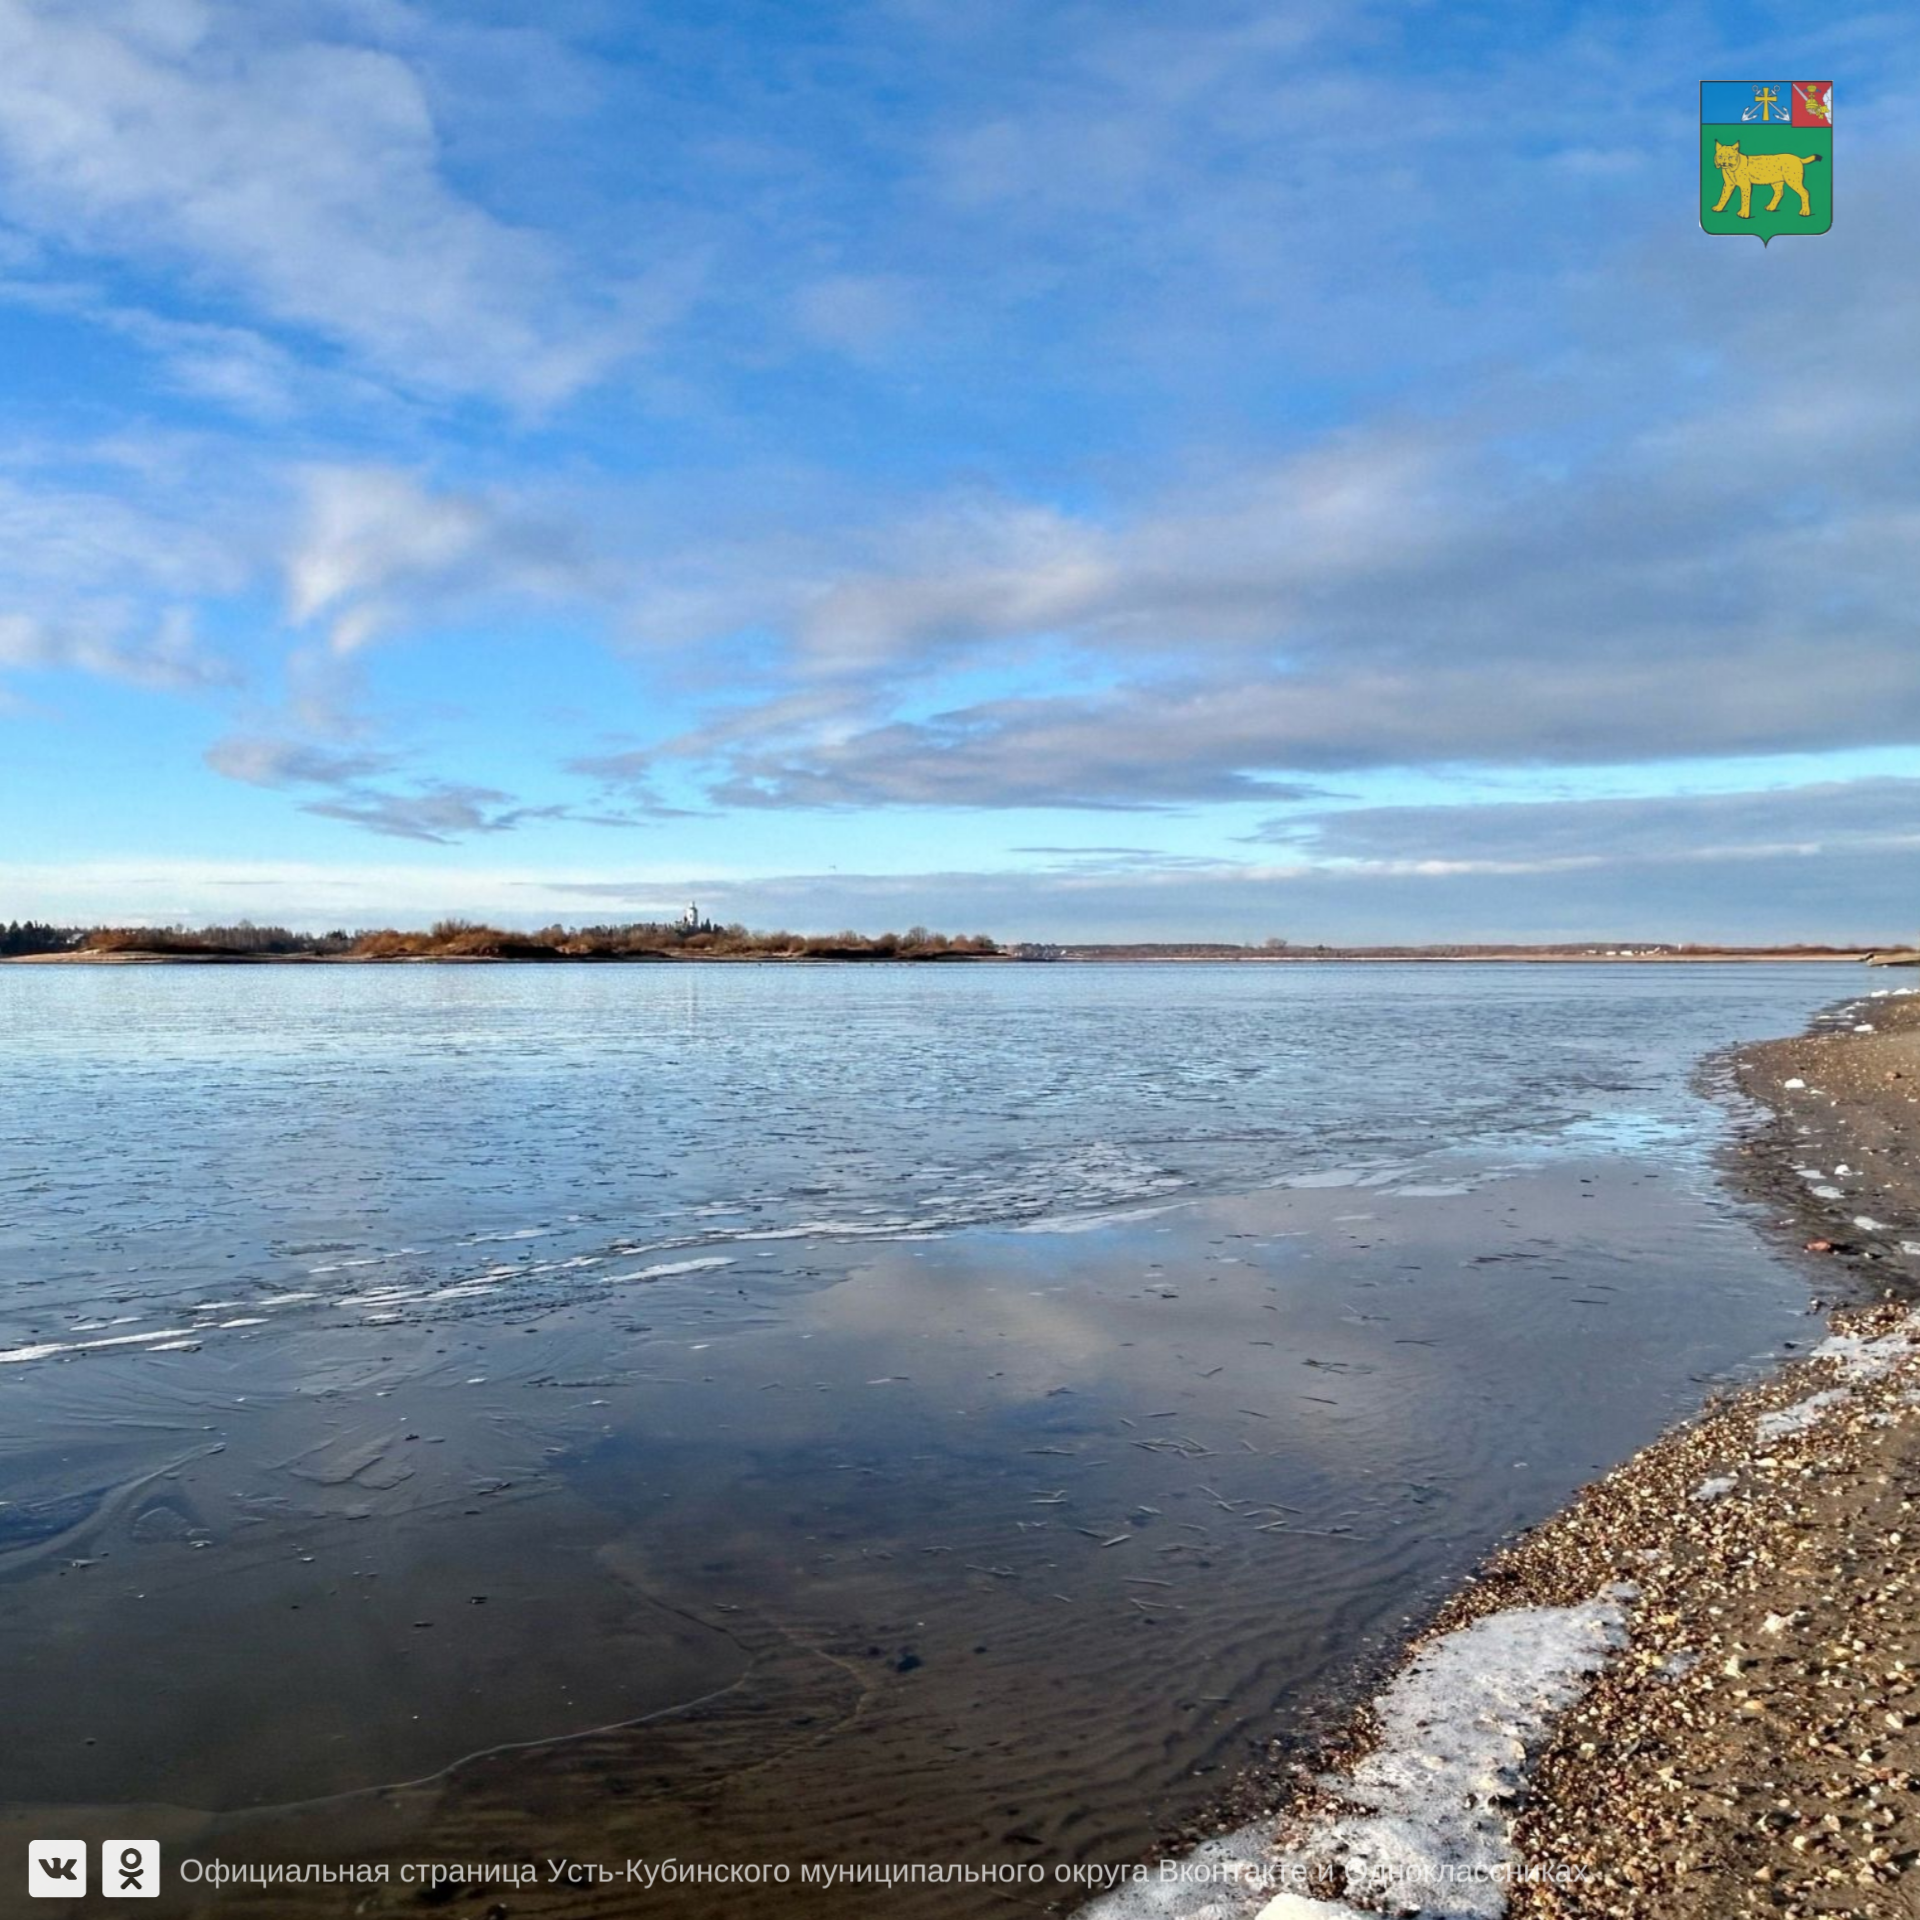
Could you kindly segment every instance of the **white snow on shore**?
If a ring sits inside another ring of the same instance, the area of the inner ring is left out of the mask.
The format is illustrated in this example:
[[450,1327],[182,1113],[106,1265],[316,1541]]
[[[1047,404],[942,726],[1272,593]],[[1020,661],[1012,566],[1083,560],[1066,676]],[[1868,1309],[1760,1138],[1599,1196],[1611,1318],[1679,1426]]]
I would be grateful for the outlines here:
[[1268,1823],[1256,1823],[1205,1845],[1139,1884],[1123,1886],[1083,1909],[1083,1920],[1354,1920],[1354,1907],[1310,1898],[1303,1890],[1308,1870],[1334,1863],[1344,1866],[1348,1894],[1375,1913],[1444,1915],[1450,1920],[1496,1920],[1506,1907],[1506,1883],[1518,1865],[1510,1833],[1528,1762],[1562,1712],[1626,1638],[1626,1605],[1633,1593],[1624,1586],[1572,1607],[1518,1607],[1487,1615],[1421,1648],[1375,1703],[1381,1742],[1349,1772],[1326,1781],[1348,1810],[1313,1827],[1296,1847],[1276,1853]]
[[1879,1337],[1847,1333],[1832,1334],[1812,1349],[1809,1358],[1834,1362],[1845,1385],[1816,1392],[1780,1410],[1761,1415],[1756,1424],[1756,1438],[1762,1445],[1804,1432],[1828,1412],[1850,1400],[1852,1386],[1880,1378],[1915,1351],[1916,1320],[1910,1315],[1906,1323]]
[[1762,1414],[1756,1423],[1756,1439],[1763,1445],[1804,1432],[1826,1413],[1850,1399],[1849,1393],[1843,1388],[1821,1390],[1778,1411]]
[[1880,1377],[1913,1351],[1913,1323],[1910,1319],[1907,1325],[1877,1338],[1841,1333],[1833,1334],[1813,1348],[1811,1358],[1837,1361],[1844,1378],[1852,1383]]

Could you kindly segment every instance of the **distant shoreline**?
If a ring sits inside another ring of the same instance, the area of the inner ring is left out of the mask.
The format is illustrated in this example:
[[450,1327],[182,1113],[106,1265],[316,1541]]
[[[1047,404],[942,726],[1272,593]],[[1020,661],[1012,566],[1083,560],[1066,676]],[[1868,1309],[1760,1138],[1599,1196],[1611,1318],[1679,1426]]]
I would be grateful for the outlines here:
[[971,964],[1186,964],[1279,966],[1337,964],[1703,965],[1806,963],[1920,964],[1920,956],[1873,947],[1814,949],[1694,948],[1646,951],[1584,951],[1561,948],[1303,949],[1294,951],[1157,949],[1149,947],[1066,947],[1040,960],[1015,953],[934,952],[906,955],[891,953],[668,953],[508,955],[464,954],[373,955],[71,950],[0,957],[0,965],[119,966],[289,965],[324,966],[699,964]]
[[963,952],[766,954],[762,953],[643,952],[612,954],[571,954],[509,955],[444,953],[377,955],[352,954],[184,953],[141,951],[63,951],[0,957],[0,965],[119,966],[347,966],[380,968],[400,966],[568,966],[798,964],[844,965],[889,962],[912,965],[985,962],[1012,958]]
[[[1140,960],[1259,965],[1324,964],[1326,963],[1400,964],[1567,964],[1600,966],[1663,964],[1876,963],[1876,958],[1888,952],[1876,947],[1778,949],[1688,947],[1674,950],[1598,952],[1570,948],[1322,948],[1275,952],[1178,952],[1135,948],[1066,948],[1059,957],[1063,961],[1101,965]],[[1877,964],[1894,964],[1889,958],[1878,958]]]

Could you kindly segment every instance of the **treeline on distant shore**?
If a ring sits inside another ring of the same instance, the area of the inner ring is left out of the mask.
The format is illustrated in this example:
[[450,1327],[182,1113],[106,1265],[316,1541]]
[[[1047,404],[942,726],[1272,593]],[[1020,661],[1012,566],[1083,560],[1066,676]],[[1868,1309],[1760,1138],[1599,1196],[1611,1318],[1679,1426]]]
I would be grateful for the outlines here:
[[75,946],[80,936],[80,930],[31,921],[23,922],[13,921],[0,928],[0,958],[66,951]]
[[987,935],[952,936],[917,927],[872,936],[849,931],[820,935],[753,931],[742,925],[643,922],[570,928],[554,925],[532,932],[511,931],[463,919],[445,919],[422,932],[389,928],[312,934],[243,922],[231,926],[109,927],[75,928],[15,921],[0,929],[0,958],[55,953],[144,954],[215,958],[311,957],[375,960],[438,959],[637,959],[703,956],[739,957],[934,960],[990,957],[1001,951]]

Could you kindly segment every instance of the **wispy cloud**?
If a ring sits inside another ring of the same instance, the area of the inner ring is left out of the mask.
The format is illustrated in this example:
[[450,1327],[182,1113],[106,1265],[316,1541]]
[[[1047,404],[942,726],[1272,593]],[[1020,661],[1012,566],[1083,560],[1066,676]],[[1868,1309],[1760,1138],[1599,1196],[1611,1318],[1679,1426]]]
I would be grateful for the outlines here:
[[119,610],[94,610],[64,622],[41,620],[29,615],[0,613],[0,670],[75,671],[162,691],[178,693],[200,692],[233,685],[237,675],[232,663],[204,648],[196,637],[190,612],[177,608],[164,612],[150,629],[143,629],[137,617]]
[[286,563],[290,618],[299,627],[326,618],[329,643],[338,654],[351,654],[382,633],[430,625],[450,612],[475,608],[501,596],[565,598],[593,590],[595,570],[572,527],[505,499],[432,488],[415,476],[385,467],[324,467],[306,474],[304,516]]
[[208,767],[227,778],[260,787],[345,786],[386,774],[397,764],[394,755],[342,750],[308,742],[255,735],[231,735],[216,741],[204,755]]
[[566,762],[564,771],[593,782],[607,804],[615,804],[623,810],[616,818],[630,825],[636,815],[652,818],[695,817],[698,810],[673,805],[661,796],[657,783],[657,757],[651,750],[625,750],[576,757]]
[[527,804],[499,788],[447,780],[410,770],[408,756],[392,751],[268,734],[239,733],[223,736],[203,756],[210,770],[243,784],[301,794],[300,811],[381,835],[440,844],[512,831],[529,823],[566,821],[601,828],[632,828],[671,810],[639,804],[627,793],[618,808],[578,810],[561,803]]
[[443,844],[466,837],[507,832],[529,821],[564,817],[564,808],[516,806],[511,795],[489,788],[434,783],[409,793],[349,789],[338,799],[304,802],[302,810],[316,816],[339,820],[384,836]]
[[1285,850],[1318,863],[1378,871],[1448,871],[1555,872],[1582,868],[1920,853],[1920,778],[1867,778],[1746,791],[1544,801],[1355,808],[1274,819],[1249,838],[1252,843]]
[[0,201],[14,220],[72,253],[127,256],[182,268],[246,302],[268,319],[307,330],[415,391],[486,394],[522,406],[546,406],[576,391],[645,340],[638,310],[615,289],[596,299],[549,236],[490,214],[452,183],[431,95],[420,71],[397,51],[318,32],[304,38],[252,8],[228,4],[69,6],[57,0],[3,0],[0,24]]
[[[814,567],[789,604],[795,682],[851,686],[812,727],[794,722],[790,691],[726,715],[727,739],[693,732],[671,749],[719,756],[716,797],[749,806],[1201,803],[1251,795],[1262,782],[1353,768],[1464,764],[1524,767],[1855,748],[1920,740],[1920,644],[1911,556],[1920,519],[1908,463],[1920,407],[1887,318],[1917,297],[1912,268],[1860,234],[1824,255],[1818,277],[1784,284],[1765,305],[1715,305],[1708,291],[1735,270],[1717,257],[1679,273],[1661,252],[1626,264],[1623,289],[1580,323],[1580,355],[1552,374],[1493,369],[1442,418],[1401,418],[1330,436],[1317,449],[1098,515],[1031,503],[969,501],[859,540],[895,555],[887,566]],[[1042,657],[1049,648],[1069,662],[1051,686],[902,718],[900,705],[927,707],[942,672]],[[1771,367],[1763,392],[1677,372],[1675,358]],[[1920,165],[1911,145],[1886,156],[1885,217]]]
[[245,569],[215,535],[159,505],[148,506],[104,474],[78,480],[71,461],[37,459],[30,454],[0,463],[0,671],[70,671],[174,693],[206,692],[232,685],[240,678],[237,663],[201,638],[196,608],[208,592],[234,588],[245,579]]
[[341,749],[307,741],[254,735],[231,735],[216,742],[204,756],[212,771],[246,784],[305,793],[300,810],[318,817],[342,821],[379,835],[442,844],[473,836],[504,833],[530,821],[565,817],[562,806],[525,806],[504,790],[424,778],[399,786],[373,784],[401,771],[400,757],[389,753]]

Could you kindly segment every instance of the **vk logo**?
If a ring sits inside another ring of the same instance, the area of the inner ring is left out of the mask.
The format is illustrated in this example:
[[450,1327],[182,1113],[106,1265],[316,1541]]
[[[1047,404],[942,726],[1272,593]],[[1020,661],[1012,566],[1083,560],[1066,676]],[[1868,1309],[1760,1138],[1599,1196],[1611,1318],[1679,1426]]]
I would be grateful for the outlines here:
[[28,1890],[31,1897],[75,1899],[87,1892],[87,1851],[83,1842],[76,1840],[33,1840],[28,1845]]

